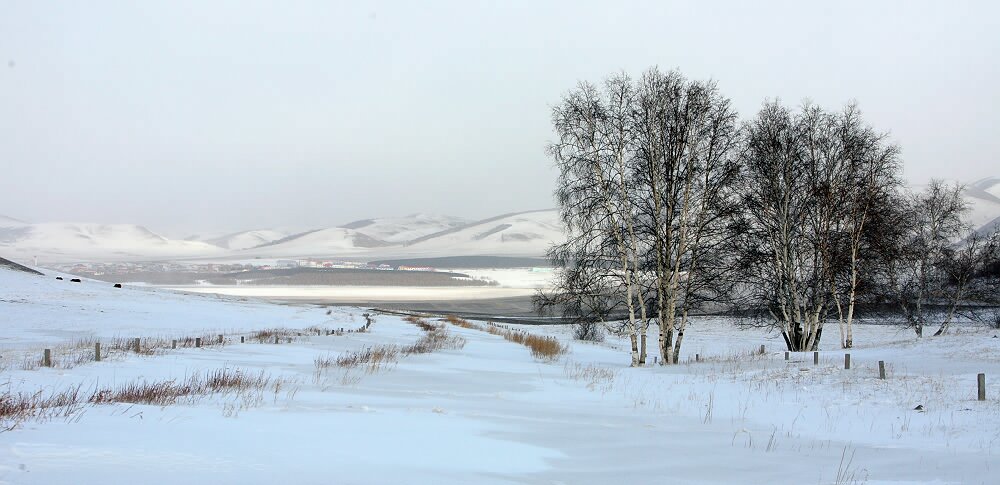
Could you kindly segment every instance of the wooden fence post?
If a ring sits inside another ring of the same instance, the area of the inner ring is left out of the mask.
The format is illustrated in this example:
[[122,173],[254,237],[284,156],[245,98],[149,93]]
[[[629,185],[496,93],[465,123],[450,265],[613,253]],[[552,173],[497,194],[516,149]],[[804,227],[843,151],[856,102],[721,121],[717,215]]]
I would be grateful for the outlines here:
[[844,364],[844,366],[845,370],[849,370],[851,367],[851,354],[849,353],[845,353]]
[[42,365],[45,367],[52,367],[51,356],[51,350],[49,349],[44,349],[43,354],[43,358]]
[[698,362],[700,362],[700,354],[696,353],[695,357],[695,361]]
[[985,374],[980,372],[977,376],[978,400],[981,401],[986,401],[986,393]]
[[172,340],[171,348],[174,349],[178,348],[177,347],[177,340]]
[[814,352],[814,356],[813,354],[814,360],[814,365],[818,365],[819,363],[819,352]]
[[100,342],[96,342],[95,345],[95,362],[100,362],[101,360],[101,346]]
[[280,342],[279,343],[279,338],[276,334],[274,341],[275,344],[279,344]]
[[141,343],[140,338],[135,338],[133,344],[135,353],[140,353],[141,351]]
[[879,361],[879,377],[881,380],[885,380],[886,376],[885,369],[885,365],[884,361]]
[[220,345],[224,343],[224,336],[221,334],[219,334],[218,337],[218,342]]
[[789,359],[790,361],[790,353],[789,351],[785,351],[784,354],[784,360],[788,361]]
[[196,337],[195,340],[195,346],[196,348],[200,348],[202,343],[200,337]]
[[761,344],[763,345],[760,345],[760,349],[759,353],[762,355],[764,355],[766,353],[765,350],[765,345]]
[[240,339],[240,343],[245,343],[245,336],[241,336]]

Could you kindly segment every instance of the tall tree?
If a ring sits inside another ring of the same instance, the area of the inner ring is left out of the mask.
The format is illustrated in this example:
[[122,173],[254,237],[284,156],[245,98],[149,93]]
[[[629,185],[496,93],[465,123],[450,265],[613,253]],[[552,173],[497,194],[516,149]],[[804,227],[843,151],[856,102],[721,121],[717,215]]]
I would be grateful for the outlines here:
[[[636,83],[623,74],[609,78],[600,89],[585,83],[566,96],[553,112],[553,123],[558,139],[548,150],[560,171],[557,193],[561,217],[571,232],[567,242],[552,249],[551,257],[562,270],[556,293],[540,301],[562,301],[575,311],[609,307],[595,302],[620,301],[624,316],[616,329],[632,340],[632,365],[641,365],[645,362],[647,323],[655,320],[659,334],[658,347],[664,363],[677,363],[689,313],[722,294],[723,276],[732,266],[723,263],[722,245],[732,237],[725,228],[735,210],[733,188],[738,169],[739,130],[734,110],[712,82],[690,81],[678,73],[650,69]],[[584,287],[575,283],[582,281],[594,283]]]
[[900,187],[898,148],[863,122],[859,111],[853,103],[837,114],[807,103],[796,113],[777,102],[768,102],[746,127],[747,137],[740,191],[743,205],[740,257],[743,302],[752,308],[760,308],[781,331],[789,350],[802,351],[818,349],[825,323],[834,314],[841,327],[841,347],[853,347],[853,320],[863,277],[873,272],[874,247],[883,244],[873,226],[888,219],[888,200]]

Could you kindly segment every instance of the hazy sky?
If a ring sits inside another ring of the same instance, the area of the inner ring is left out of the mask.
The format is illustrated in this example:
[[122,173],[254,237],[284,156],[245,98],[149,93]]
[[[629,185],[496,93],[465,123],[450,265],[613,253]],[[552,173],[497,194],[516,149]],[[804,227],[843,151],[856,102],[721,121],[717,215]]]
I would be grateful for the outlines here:
[[833,109],[855,98],[873,125],[889,132],[903,146],[907,178],[918,184],[935,175],[967,181],[1000,173],[997,154],[1000,147],[1000,10],[995,2],[482,2],[205,2],[0,2],[0,214],[32,221],[134,222],[172,234],[278,226],[306,229],[362,218],[424,212],[476,217],[551,206],[555,172],[543,149],[551,138],[550,107],[579,80],[598,81],[616,70],[636,74],[649,67],[678,68],[692,78],[714,78],[746,118],[768,97],[796,104],[806,98]]

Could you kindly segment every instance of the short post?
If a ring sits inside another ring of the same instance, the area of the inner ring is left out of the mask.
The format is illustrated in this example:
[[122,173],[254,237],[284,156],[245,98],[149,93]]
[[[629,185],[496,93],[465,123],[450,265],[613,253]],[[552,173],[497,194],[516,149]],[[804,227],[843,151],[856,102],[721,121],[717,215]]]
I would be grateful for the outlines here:
[[761,344],[760,347],[759,353],[762,355],[766,354],[765,353],[765,345]]
[[885,369],[885,365],[884,361],[880,361],[878,362],[879,370],[879,379],[884,380],[885,380],[886,376]]
[[290,337],[288,338],[287,339],[287,343],[292,343],[293,339]]
[[51,350],[49,349],[44,349],[43,354],[43,358],[42,365],[45,367],[52,367],[51,356]]
[[245,343],[245,336],[241,336],[240,339],[240,343]]
[[133,344],[135,353],[140,353],[141,349],[140,338],[135,338]]
[[814,365],[818,365],[819,363],[819,352],[814,352],[813,356],[814,358]]
[[986,393],[985,374],[980,372],[977,376],[978,398],[979,401],[986,401]]
[[700,354],[696,353],[695,357],[695,361],[698,362],[700,362]]
[[279,337],[277,336],[275,336],[274,341],[275,344],[279,344]]
[[196,337],[195,340],[195,346],[196,348],[200,348],[201,346],[201,339],[200,337]]
[[172,340],[171,347],[171,349],[176,349],[177,347],[177,340]]
[[851,366],[851,354],[849,353],[845,353],[844,362],[844,366],[845,370],[849,370]]
[[789,359],[790,361],[790,353],[789,351],[785,351],[784,354],[784,360],[788,361]]
[[224,336],[221,334],[219,334],[218,337],[218,342],[220,345],[224,343]]
[[101,360],[101,346],[100,342],[96,342],[95,345],[95,362],[100,362]]
[[653,361],[654,365],[658,363],[658,356],[654,356]]

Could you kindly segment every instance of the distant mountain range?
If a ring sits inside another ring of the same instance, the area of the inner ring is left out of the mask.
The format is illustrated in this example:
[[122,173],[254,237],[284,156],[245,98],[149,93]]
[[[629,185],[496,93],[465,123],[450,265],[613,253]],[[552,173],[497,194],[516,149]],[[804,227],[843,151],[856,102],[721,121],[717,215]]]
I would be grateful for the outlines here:
[[277,230],[261,229],[203,238],[194,237],[183,240],[169,239],[140,226],[131,224],[29,223],[0,215],[0,254],[30,261],[33,256],[45,262],[175,260],[314,257],[379,259],[405,257],[430,257],[475,255],[541,257],[552,243],[561,239],[562,233],[555,209],[507,214],[478,221],[470,221],[456,217],[415,214],[403,217],[367,219],[338,226],[290,234]]
[[[345,258],[365,260],[462,256],[503,256],[529,258],[543,257],[550,245],[565,238],[556,209],[504,214],[474,222],[457,217],[414,214],[402,217],[366,219],[331,227],[290,234],[279,230],[261,229],[239,232],[222,236],[194,237],[185,240],[169,239],[136,224],[29,223],[0,215],[0,255],[25,261],[35,257],[44,262],[184,260],[223,260],[269,258]],[[965,193],[970,210],[966,220],[981,232],[988,232],[1000,227],[1000,178],[991,177],[968,184]]]

